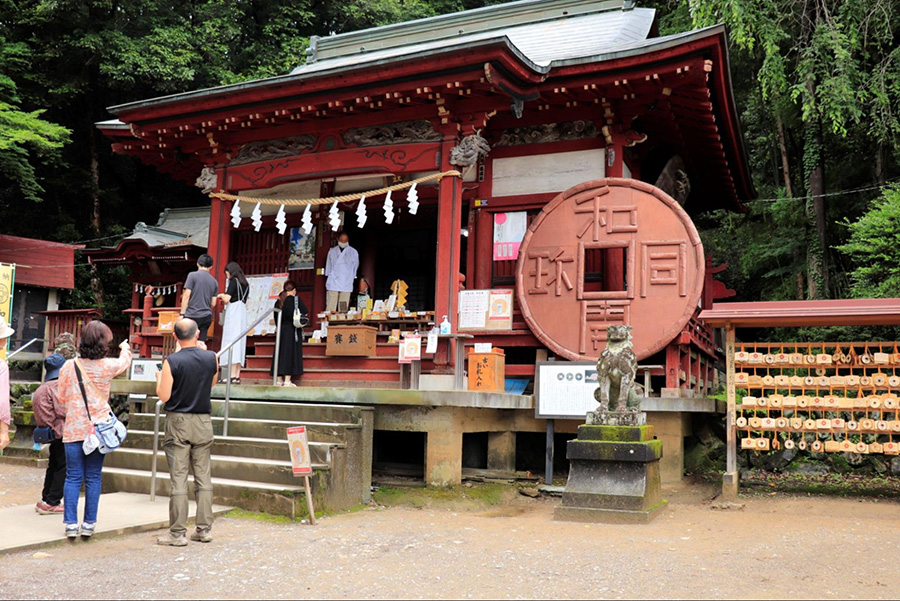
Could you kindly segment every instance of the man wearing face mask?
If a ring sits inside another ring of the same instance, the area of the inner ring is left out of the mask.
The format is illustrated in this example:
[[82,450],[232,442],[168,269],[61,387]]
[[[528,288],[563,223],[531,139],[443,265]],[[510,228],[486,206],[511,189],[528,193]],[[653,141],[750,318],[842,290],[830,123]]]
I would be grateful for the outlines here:
[[359,256],[357,251],[349,245],[349,238],[346,232],[342,232],[338,239],[338,245],[332,248],[328,253],[325,270],[326,282],[326,311],[332,312],[337,310],[346,311],[349,304],[350,295],[353,288],[353,284],[359,265]]

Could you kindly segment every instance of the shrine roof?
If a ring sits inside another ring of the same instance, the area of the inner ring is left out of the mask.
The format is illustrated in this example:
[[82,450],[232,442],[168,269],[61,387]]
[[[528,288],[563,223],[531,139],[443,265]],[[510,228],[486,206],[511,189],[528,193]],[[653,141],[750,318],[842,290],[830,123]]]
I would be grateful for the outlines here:
[[[161,97],[109,107],[113,114],[197,98],[283,84],[311,77],[382,65],[405,60],[501,43],[537,74],[547,74],[555,66],[601,61],[647,51],[704,30],[652,39],[660,44],[642,45],[650,35],[655,16],[655,9],[635,8],[631,0],[522,0],[514,2],[321,38],[311,37],[311,53],[307,64],[298,67],[288,74]],[[117,119],[97,124],[104,129],[127,127]]]
[[41,287],[70,289],[74,288],[74,251],[84,246],[0,234],[0,262],[17,264],[15,284]]
[[900,298],[888,298],[886,299],[852,299],[805,301],[731,302],[713,304],[712,308],[701,312],[700,319],[715,327],[723,327],[730,325],[737,328],[750,327],[796,327],[845,325],[850,326],[873,325],[900,325]]
[[622,1],[571,1],[525,0],[505,4],[353,32],[313,39],[308,63],[293,70],[292,74],[307,73],[344,64],[359,64],[387,58],[415,54],[438,48],[468,44],[490,39],[506,38],[513,47],[538,70],[559,61],[599,55],[613,49],[646,39],[651,32],[656,9],[630,8]]
[[142,243],[149,249],[167,249],[191,247],[207,248],[208,242],[210,209],[207,207],[167,209],[162,212],[156,225],[148,225],[139,221],[132,234],[121,240],[114,246],[86,250],[85,254],[93,259],[103,256],[113,256],[120,253],[126,246],[136,243]]

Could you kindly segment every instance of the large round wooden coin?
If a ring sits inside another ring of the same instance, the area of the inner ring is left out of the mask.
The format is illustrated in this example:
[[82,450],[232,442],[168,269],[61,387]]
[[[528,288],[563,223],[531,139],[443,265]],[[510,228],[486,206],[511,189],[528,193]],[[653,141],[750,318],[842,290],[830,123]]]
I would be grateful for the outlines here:
[[554,353],[571,360],[595,360],[604,349],[609,325],[631,325],[635,353],[639,361],[666,347],[683,329],[698,306],[704,278],[704,257],[700,238],[688,215],[672,198],[652,185],[629,179],[608,178],[584,183],[563,192],[547,204],[528,229],[522,243],[518,259],[516,285],[518,300],[524,317],[535,336]]

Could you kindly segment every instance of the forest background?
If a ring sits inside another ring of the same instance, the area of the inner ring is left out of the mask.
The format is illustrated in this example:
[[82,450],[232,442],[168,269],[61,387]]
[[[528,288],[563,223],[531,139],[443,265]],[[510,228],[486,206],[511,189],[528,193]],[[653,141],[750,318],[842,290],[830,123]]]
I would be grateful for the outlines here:
[[[741,301],[900,296],[900,2],[888,0],[645,0],[637,4],[657,9],[661,36],[716,23],[725,23],[729,33],[732,81],[758,198],[748,203],[746,213],[717,212],[694,216],[707,253],[730,267],[721,277]],[[4,233],[69,242],[86,241],[89,246],[112,244],[139,221],[152,222],[165,207],[201,206],[206,200],[198,190],[139,163],[137,159],[115,155],[93,123],[110,118],[105,108],[120,103],[285,73],[303,62],[309,36],[343,32],[494,4],[487,0],[107,0],[0,0],[0,208]],[[105,268],[95,273],[78,258],[76,289],[63,298],[64,307],[98,307],[114,319],[131,301],[126,268]],[[864,332],[841,329],[800,332],[800,336],[839,338],[861,336]]]

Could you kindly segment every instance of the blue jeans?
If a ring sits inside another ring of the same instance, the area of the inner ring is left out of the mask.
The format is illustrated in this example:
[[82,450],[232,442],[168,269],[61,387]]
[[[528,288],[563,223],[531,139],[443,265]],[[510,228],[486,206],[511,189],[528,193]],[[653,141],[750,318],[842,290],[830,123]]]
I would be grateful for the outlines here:
[[65,443],[66,459],[66,476],[64,488],[64,524],[78,524],[78,505],[82,481],[85,485],[85,506],[83,523],[96,523],[98,507],[101,490],[101,480],[104,457],[97,449],[89,455],[85,455],[82,448],[82,442]]

